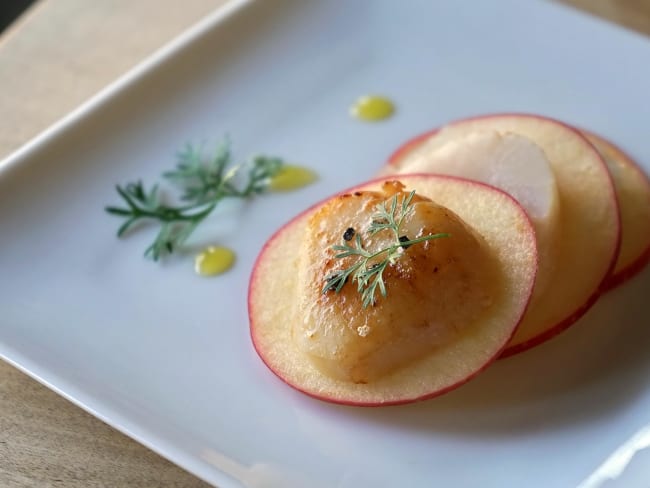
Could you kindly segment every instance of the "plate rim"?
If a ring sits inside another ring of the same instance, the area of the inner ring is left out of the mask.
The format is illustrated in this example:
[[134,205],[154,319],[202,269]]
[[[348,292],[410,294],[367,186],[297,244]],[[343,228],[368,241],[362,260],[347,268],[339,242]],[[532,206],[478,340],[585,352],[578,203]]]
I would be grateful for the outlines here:
[[227,22],[234,16],[258,0],[225,0],[225,3],[217,7],[151,53],[83,102],[71,111],[57,120],[19,147],[0,160],[0,175],[10,169],[44,145],[59,137],[65,132],[72,129],[95,111],[101,108],[121,92],[128,89],[141,82],[158,68],[179,55],[214,29]]

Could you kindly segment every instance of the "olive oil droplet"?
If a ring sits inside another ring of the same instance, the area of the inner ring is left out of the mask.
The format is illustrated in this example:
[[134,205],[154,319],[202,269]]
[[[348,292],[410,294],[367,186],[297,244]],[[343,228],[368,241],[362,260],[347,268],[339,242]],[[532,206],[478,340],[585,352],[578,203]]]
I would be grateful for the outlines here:
[[380,96],[373,96],[368,95],[360,97],[350,108],[350,114],[356,118],[365,121],[379,121],[390,117],[395,112],[395,107],[392,101],[387,98]]
[[269,190],[279,192],[289,191],[303,187],[312,183],[317,179],[317,174],[313,171],[305,167],[292,165],[284,165],[276,175],[271,180],[269,184]]
[[211,246],[205,249],[195,257],[195,272],[202,276],[212,276],[221,274],[231,268],[235,260],[235,254],[230,248]]

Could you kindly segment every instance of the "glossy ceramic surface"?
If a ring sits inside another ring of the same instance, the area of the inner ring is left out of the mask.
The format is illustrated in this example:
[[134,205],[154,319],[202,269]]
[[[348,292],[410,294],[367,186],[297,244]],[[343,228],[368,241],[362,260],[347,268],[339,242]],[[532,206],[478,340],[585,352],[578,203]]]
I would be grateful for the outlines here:
[[[0,356],[101,418],[219,487],[384,487],[477,486],[582,487],[617,486],[604,462],[621,446],[629,453],[648,446],[644,427],[650,420],[650,331],[646,296],[650,279],[648,271],[603,298],[580,323],[556,339],[532,351],[501,361],[467,386],[438,399],[409,406],[375,409],[334,406],[305,397],[278,381],[255,356],[249,337],[245,295],[252,264],[265,239],[292,215],[329,194],[369,178],[403,140],[449,120],[489,112],[520,111],[546,114],[592,130],[620,144],[650,170],[648,81],[650,77],[650,44],[646,39],[550,3],[535,1],[452,2],[367,0],[351,2],[268,0],[236,3],[210,17],[0,165]],[[142,229],[121,242],[114,237],[119,221],[103,212],[103,205],[118,203],[113,185],[139,178],[151,181],[174,164],[174,153],[187,141],[213,143],[230,133],[236,154],[271,153],[316,170],[321,177],[317,184],[292,193],[266,196],[244,206],[226,206],[195,240],[187,254],[157,265],[141,257],[155,230]],[[217,242],[238,250],[236,267],[219,278],[203,279],[192,272],[192,251]],[[397,113],[386,121],[368,124],[349,117],[348,108],[360,95],[380,92],[395,102]],[[637,462],[637,473],[623,470],[634,483],[650,476]]]

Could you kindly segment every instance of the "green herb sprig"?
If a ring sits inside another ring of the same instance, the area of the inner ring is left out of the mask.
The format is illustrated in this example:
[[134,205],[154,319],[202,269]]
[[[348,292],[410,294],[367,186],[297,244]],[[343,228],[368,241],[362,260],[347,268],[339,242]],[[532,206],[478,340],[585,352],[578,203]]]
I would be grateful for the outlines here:
[[383,231],[391,232],[394,238],[392,243],[386,247],[374,252],[370,252],[363,247],[361,236],[357,232],[353,247],[346,243],[332,246],[333,250],[339,252],[334,256],[339,259],[351,256],[358,256],[358,260],[348,268],[331,272],[325,278],[325,283],[322,289],[322,294],[332,290],[338,294],[349,279],[357,284],[357,291],[362,295],[362,303],[364,308],[375,304],[377,289],[384,299],[387,295],[383,273],[389,265],[394,264],[408,247],[416,244],[435,239],[450,237],[448,233],[440,233],[432,234],[413,239],[401,234],[400,230],[404,221],[414,210],[412,203],[415,191],[411,191],[399,204],[397,193],[390,200],[390,209],[385,201],[375,207],[377,211],[372,217],[368,232],[371,236]]
[[[229,167],[232,159],[229,142],[225,141],[219,147],[213,158],[206,159],[199,148],[188,144],[179,154],[176,169],[163,173],[163,177],[178,186],[182,192],[180,199],[184,204],[175,206],[163,203],[158,185],[154,185],[148,192],[141,181],[130,183],[124,186],[117,185],[116,189],[126,206],[122,207],[109,206],[105,207],[106,212],[126,219],[116,232],[119,238],[135,225],[146,220],[157,222],[161,225],[157,235],[145,252],[145,256],[156,261],[178,249],[212,212],[223,199],[232,197],[246,199],[264,192],[272,179],[281,169],[284,163],[280,158],[257,156],[248,164],[241,164]],[[248,168],[245,184],[241,188],[236,185],[234,179],[244,168]]]

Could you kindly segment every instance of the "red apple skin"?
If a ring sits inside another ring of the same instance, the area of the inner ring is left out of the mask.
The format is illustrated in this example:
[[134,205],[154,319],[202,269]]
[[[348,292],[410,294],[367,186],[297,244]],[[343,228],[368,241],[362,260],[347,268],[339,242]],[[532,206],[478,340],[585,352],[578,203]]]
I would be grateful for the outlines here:
[[[504,348],[500,358],[505,358],[525,351],[551,339],[568,328],[580,319],[597,301],[604,291],[611,288],[610,282],[617,260],[621,244],[620,219],[620,212],[619,210],[618,223],[618,235],[614,253],[609,264],[608,269],[600,283],[589,297],[570,315],[544,332],[524,342]],[[610,183],[610,196],[619,206],[611,175],[603,158],[597,150],[583,135],[579,130],[572,126],[556,119],[535,114],[523,113],[506,113],[485,114],[456,120],[444,125],[455,125],[476,120],[482,120],[499,117],[526,117],[546,120],[559,125],[571,131],[586,142],[598,156],[609,177]],[[442,129],[444,127],[438,127],[420,134],[407,141],[403,144],[389,156],[387,165],[395,164],[409,152]],[[650,249],[644,259],[650,260]]]
[[650,245],[641,256],[629,266],[617,273],[612,275],[603,285],[603,292],[611,291],[637,275],[650,263]]
[[[617,272],[612,272],[603,285],[603,292],[609,291],[621,285],[638,274],[647,266],[650,261],[650,242],[645,250],[632,262],[629,265]],[[626,163],[633,168],[647,189],[647,191],[650,195],[650,178],[640,165],[626,152],[608,139],[592,131],[588,131],[583,129],[578,129],[583,133],[594,136],[609,145],[618,152],[626,159]]]
[[[251,341],[258,356],[270,371],[280,380],[292,388],[314,399],[340,405],[355,407],[373,407],[396,406],[427,400],[443,395],[469,382],[503,356],[506,346],[516,331],[530,302],[534,281],[534,277],[526,300],[519,314],[516,324],[500,349],[493,354],[484,365],[463,379],[442,389],[416,397],[384,402],[366,402],[331,398],[317,395],[310,391],[303,389],[300,385],[292,383],[285,378],[267,361],[264,353],[257,343],[254,332],[254,321],[252,311],[252,297],[256,279],[256,272],[259,268],[258,264],[263,257],[267,248],[279,237],[284,229],[292,224],[301,217],[307,214],[335,196],[353,192],[368,185],[380,182],[393,180],[393,177],[380,177],[342,191],[324,199],[306,209],[294,217],[277,230],[273,234],[265,243],[255,260],[249,281],[249,287],[247,297],[248,315],[251,323],[249,329]],[[519,206],[518,202],[508,194],[501,190],[482,183],[453,176],[446,176],[439,175],[435,177],[461,181],[476,185],[486,187],[503,194]],[[521,209],[522,213],[532,232],[533,226],[527,214]],[[432,176],[429,174],[414,174],[409,176],[415,177],[420,176],[426,178]]]
[[408,141],[402,145],[388,157],[388,164],[395,164],[407,154],[424,142],[430,137],[436,134],[441,129],[437,128],[416,136]]
[[[545,342],[553,338],[570,327],[582,317],[598,300],[602,293],[599,291],[590,296],[588,300],[572,314],[556,325],[535,337],[527,341],[511,346],[504,348],[498,359],[504,359],[528,350]],[[613,267],[612,265],[610,272]]]

